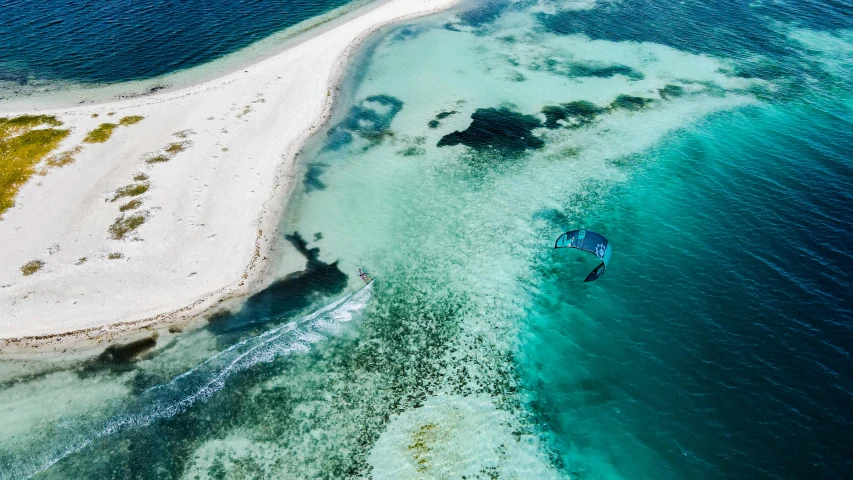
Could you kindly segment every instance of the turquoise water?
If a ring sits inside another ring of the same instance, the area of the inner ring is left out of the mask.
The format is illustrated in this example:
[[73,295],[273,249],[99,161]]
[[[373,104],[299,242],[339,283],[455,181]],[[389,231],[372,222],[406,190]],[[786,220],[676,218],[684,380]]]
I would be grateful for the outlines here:
[[[27,376],[13,373],[29,366],[6,363],[0,393],[0,478],[579,478],[842,478],[851,471],[851,277],[851,153],[853,36],[846,7],[831,3],[754,5],[626,2],[484,3],[391,29],[370,45],[350,74],[332,122],[300,155],[303,179],[284,217],[283,263],[305,265],[248,300],[240,312],[217,314],[201,330],[157,338],[154,350],[108,352],[97,360]],[[611,265],[600,280],[582,283],[595,261],[551,246],[560,233],[581,226],[607,235],[614,249]],[[363,267],[378,280],[360,291],[356,268]]]

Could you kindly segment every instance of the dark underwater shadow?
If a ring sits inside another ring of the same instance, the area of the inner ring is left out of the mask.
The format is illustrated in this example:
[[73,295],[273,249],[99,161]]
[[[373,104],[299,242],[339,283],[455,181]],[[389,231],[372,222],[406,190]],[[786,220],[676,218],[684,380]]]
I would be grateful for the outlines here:
[[218,336],[221,343],[229,344],[241,338],[248,333],[255,334],[265,325],[303,310],[324,297],[340,294],[345,289],[349,278],[338,268],[338,262],[326,263],[319,260],[319,248],[307,248],[307,242],[298,231],[290,235],[285,235],[285,239],[293,245],[306,259],[305,269],[290,274],[274,282],[267,288],[251,296],[237,313],[223,312],[210,317],[207,329]]

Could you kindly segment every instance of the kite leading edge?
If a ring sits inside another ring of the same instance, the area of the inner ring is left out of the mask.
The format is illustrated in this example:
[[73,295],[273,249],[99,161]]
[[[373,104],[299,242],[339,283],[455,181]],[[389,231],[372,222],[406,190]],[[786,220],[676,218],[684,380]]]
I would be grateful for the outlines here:
[[609,262],[612,251],[606,238],[596,232],[582,229],[567,232],[561,235],[557,240],[555,244],[555,249],[560,248],[574,248],[586,251],[595,254],[602,262],[586,277],[585,282],[596,280],[603,275]]

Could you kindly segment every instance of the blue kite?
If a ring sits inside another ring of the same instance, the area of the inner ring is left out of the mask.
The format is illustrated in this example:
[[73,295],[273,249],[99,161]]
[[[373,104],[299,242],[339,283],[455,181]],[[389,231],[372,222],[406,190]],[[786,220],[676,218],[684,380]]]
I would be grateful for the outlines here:
[[603,275],[609,262],[612,251],[606,238],[596,232],[582,229],[567,232],[561,235],[557,240],[555,244],[555,249],[562,248],[574,248],[586,251],[595,254],[602,262],[586,277],[585,282],[594,281]]

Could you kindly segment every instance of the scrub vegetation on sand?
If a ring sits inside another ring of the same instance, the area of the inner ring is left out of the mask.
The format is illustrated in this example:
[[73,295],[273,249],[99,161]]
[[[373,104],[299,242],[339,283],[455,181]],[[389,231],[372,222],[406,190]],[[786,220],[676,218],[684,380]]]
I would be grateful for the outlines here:
[[36,171],[36,165],[58,146],[61,141],[68,136],[69,130],[65,129],[51,128],[61,126],[62,122],[55,117],[43,115],[36,116],[25,115],[11,118],[0,117],[0,215],[15,205],[14,199],[20,189]]
[[146,221],[145,215],[141,214],[136,214],[129,216],[122,216],[116,219],[116,220],[109,228],[109,232],[112,238],[116,240],[122,240],[130,233],[134,231]]
[[40,270],[45,264],[42,260],[33,260],[20,267],[21,272],[24,276],[28,276],[33,274]]
[[82,142],[87,143],[105,143],[112,135],[114,130],[120,126],[127,126],[136,124],[145,118],[141,116],[125,116],[119,120],[119,124],[111,123],[103,123],[88,133]]
[[141,200],[135,199],[120,206],[119,209],[120,212],[124,212],[129,210],[133,210],[141,206],[142,204]]
[[[145,159],[145,164],[154,164],[167,162],[179,153],[184,151],[192,145],[192,142],[188,140],[170,143],[159,152],[149,153]],[[175,135],[183,138],[192,133],[184,133],[188,131],[175,133]],[[179,136],[179,134],[183,134],[186,136]]]
[[116,190],[114,195],[111,200],[111,202],[114,202],[120,198],[127,197],[132,197],[141,195],[148,191],[151,185],[147,182],[141,183],[128,185],[120,188]]
[[115,128],[119,126],[118,124],[108,123],[103,123],[91,131],[87,134],[83,141],[85,143],[104,143],[110,138]]
[[45,162],[45,167],[38,173],[42,175],[46,175],[49,168],[58,168],[73,163],[75,160],[74,156],[83,151],[83,147],[79,145],[72,149],[64,151],[60,153],[49,156]]
[[134,116],[126,116],[122,118],[119,120],[119,124],[123,126],[127,126],[135,124],[143,120],[145,118],[144,117],[136,115]]
[[185,151],[188,145],[187,142],[177,142],[169,144],[165,149],[165,152],[172,155]]

